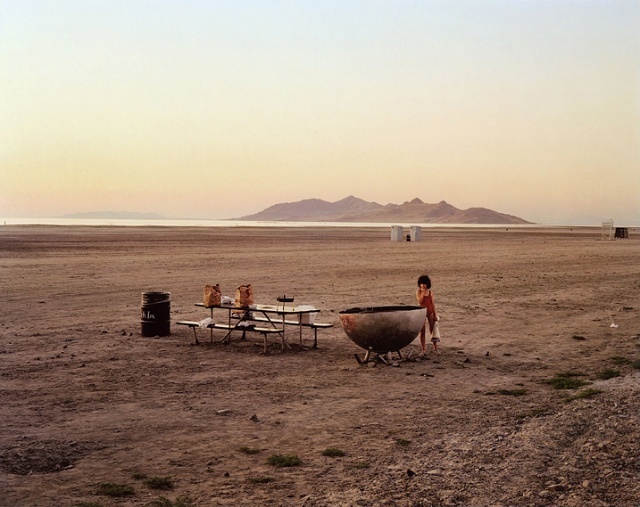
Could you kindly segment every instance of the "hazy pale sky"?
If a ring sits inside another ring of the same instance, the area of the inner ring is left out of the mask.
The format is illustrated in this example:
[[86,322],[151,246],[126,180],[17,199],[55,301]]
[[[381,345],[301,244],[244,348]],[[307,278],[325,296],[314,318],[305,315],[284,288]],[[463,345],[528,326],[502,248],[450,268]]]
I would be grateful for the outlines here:
[[229,218],[257,212],[273,204],[317,197],[333,202],[349,195],[380,203],[400,203],[418,197],[427,202],[446,201],[460,208],[482,206],[544,224],[600,223],[604,219],[640,224],[640,2],[636,0],[565,0],[319,1],[0,0],[0,217],[48,217],[83,211],[151,211],[172,218]]

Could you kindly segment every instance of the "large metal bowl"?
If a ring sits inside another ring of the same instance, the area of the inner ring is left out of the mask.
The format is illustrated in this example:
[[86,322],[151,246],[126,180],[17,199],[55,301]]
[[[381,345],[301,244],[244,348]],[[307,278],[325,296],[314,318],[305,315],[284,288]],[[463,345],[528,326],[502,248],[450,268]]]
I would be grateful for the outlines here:
[[356,344],[366,350],[381,354],[398,351],[412,342],[418,335],[426,319],[426,308],[418,306],[380,306],[382,307],[353,308],[339,312],[341,326],[349,338]]

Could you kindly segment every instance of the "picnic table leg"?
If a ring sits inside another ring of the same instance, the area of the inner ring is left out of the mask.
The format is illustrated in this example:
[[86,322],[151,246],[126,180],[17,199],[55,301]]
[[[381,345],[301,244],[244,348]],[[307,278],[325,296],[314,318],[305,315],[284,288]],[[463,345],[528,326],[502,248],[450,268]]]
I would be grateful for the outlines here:
[[[221,341],[221,343],[225,343],[230,342],[231,334],[233,331],[239,328],[241,323],[246,320],[247,316],[247,312],[243,312],[242,317],[235,323],[233,327],[231,327],[231,319],[232,311],[233,310],[229,309],[228,314],[228,322],[229,330],[226,334]],[[243,329],[243,333],[241,339],[242,340],[246,340],[246,331],[247,330]]]
[[199,340],[198,342],[197,334],[195,326],[193,327],[192,327],[194,334],[194,343],[195,345],[199,345]]
[[[285,348],[286,339],[285,338],[285,322],[286,316],[283,312],[282,317],[282,352],[284,352]],[[283,301],[283,311],[284,309],[285,304]]]
[[314,350],[317,349],[317,329],[318,328],[314,327],[314,343],[313,348]]
[[[222,339],[222,340],[219,342],[223,344],[230,343],[231,334],[233,330],[237,328],[237,326],[235,327],[230,329]],[[243,337],[244,335],[244,330],[243,332]]]
[[281,334],[282,342],[282,351],[284,354],[285,348],[290,348],[289,344],[286,342],[285,333],[285,329],[286,327],[285,322],[285,318],[286,316],[283,312],[282,317],[282,330]]
[[284,324],[282,330],[281,335],[282,343],[281,350],[283,354],[285,352],[285,348],[291,348],[287,341],[286,340],[284,332]]
[[[213,344],[213,328],[210,328],[210,343]],[[213,320],[213,307],[211,307],[210,310],[210,315],[212,322]]]

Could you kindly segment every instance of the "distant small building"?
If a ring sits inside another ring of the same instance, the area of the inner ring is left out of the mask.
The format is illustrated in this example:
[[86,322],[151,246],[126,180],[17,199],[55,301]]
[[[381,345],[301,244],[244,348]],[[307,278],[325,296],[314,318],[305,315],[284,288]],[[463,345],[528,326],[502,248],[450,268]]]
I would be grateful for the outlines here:
[[629,237],[629,233],[628,228],[624,227],[615,227],[615,232],[614,237],[617,238],[624,239],[628,239]]
[[608,220],[610,221],[602,222],[602,233],[601,238],[606,240],[621,239],[629,239],[629,227],[616,227],[613,220]]
[[421,226],[417,226],[413,225],[410,229],[410,233],[411,241],[421,241]]
[[391,226],[391,241],[403,241],[403,227],[394,225],[395,226]]
[[602,230],[601,239],[606,240],[610,240],[614,239],[614,223],[613,219],[608,221],[602,222]]

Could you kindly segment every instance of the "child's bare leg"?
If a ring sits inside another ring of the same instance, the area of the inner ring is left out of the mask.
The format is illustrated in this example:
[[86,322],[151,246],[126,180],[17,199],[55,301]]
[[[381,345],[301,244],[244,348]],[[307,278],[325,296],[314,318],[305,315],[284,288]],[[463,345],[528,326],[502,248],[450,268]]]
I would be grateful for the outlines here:
[[426,334],[424,326],[420,334],[421,352],[421,356],[426,355],[427,351],[426,338]]

